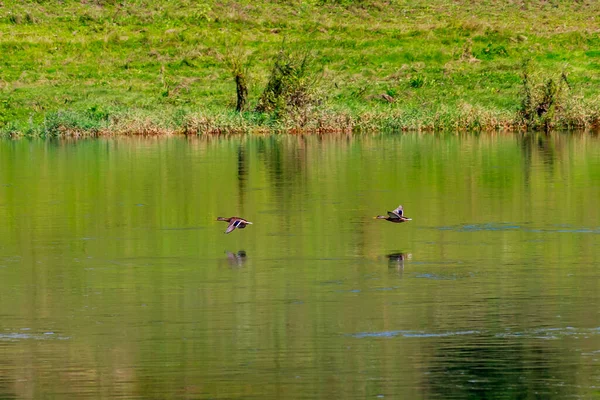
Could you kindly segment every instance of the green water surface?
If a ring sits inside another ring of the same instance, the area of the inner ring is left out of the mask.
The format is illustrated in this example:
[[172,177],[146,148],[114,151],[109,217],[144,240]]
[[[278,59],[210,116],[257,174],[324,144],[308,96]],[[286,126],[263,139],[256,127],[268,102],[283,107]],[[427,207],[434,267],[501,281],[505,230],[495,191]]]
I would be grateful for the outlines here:
[[[0,141],[0,399],[136,398],[141,399],[466,399],[600,398],[600,138],[579,134],[471,136],[406,134],[353,137],[140,138],[46,141]],[[399,225],[371,218],[401,204],[412,221]],[[226,223],[215,221],[217,215],[245,217],[255,224],[225,235]]]

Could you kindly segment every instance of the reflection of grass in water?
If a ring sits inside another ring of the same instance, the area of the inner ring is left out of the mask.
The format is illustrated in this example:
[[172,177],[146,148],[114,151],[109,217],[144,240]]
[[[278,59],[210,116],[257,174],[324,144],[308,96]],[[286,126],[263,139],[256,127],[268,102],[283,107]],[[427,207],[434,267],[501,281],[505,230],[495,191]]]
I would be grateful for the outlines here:
[[[377,1],[305,2],[300,6],[283,2],[226,3],[186,1],[131,3],[100,2],[95,6],[70,0],[61,5],[8,2],[0,9],[0,30],[11,33],[0,36],[3,55],[0,104],[0,128],[3,133],[26,133],[31,135],[102,132],[156,134],[168,132],[243,132],[268,129],[288,129],[299,126],[313,130],[389,128],[394,129],[466,129],[513,128],[523,124],[516,113],[521,103],[522,60],[527,58],[545,81],[566,70],[572,88],[562,105],[545,114],[544,121],[527,125],[586,126],[597,123],[597,52],[592,49],[598,46],[597,23],[588,18],[600,11],[597,2],[577,3],[566,1],[530,4],[473,4],[464,0],[456,2],[436,0],[425,5],[416,1],[386,4]],[[281,118],[275,113],[236,112],[236,86],[224,58],[231,35],[241,38],[242,54],[252,55],[247,71],[248,109],[255,109],[284,36],[290,51],[315,51],[325,69],[319,87],[327,96],[307,113],[298,113],[292,118]],[[531,21],[544,21],[533,29]]]

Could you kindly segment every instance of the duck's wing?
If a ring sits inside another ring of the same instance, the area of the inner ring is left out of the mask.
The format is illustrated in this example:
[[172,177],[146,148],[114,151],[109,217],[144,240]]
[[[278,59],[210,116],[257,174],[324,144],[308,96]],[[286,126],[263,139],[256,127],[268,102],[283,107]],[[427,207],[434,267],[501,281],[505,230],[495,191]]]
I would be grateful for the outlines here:
[[389,211],[387,212],[390,219],[400,219],[400,215],[396,214],[395,212],[391,212]]
[[393,209],[393,213],[397,214],[399,216],[403,216],[403,207],[404,206],[400,205],[394,210]]
[[226,234],[230,233],[239,225],[240,221],[238,220],[232,220],[229,224],[225,232]]

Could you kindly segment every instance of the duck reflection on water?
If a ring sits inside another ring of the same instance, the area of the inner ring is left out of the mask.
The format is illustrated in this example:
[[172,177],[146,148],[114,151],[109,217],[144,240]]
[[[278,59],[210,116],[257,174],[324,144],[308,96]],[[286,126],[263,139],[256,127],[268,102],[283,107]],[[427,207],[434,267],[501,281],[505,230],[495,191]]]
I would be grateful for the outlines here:
[[401,273],[404,269],[404,261],[412,258],[412,254],[410,253],[397,252],[386,255],[388,259],[388,267],[391,269],[395,269]]
[[231,267],[242,267],[246,261],[247,255],[245,251],[241,250],[235,253],[227,251],[226,250],[227,259]]

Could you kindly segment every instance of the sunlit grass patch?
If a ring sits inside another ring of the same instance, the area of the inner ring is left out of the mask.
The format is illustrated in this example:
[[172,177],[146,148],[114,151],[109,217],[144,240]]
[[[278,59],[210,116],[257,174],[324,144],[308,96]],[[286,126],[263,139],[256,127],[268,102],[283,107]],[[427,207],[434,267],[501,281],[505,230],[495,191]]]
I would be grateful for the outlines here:
[[[517,113],[521,104],[521,64],[528,58],[533,72],[549,77],[566,70],[570,81],[569,98],[557,112],[553,127],[591,126],[596,124],[598,75],[599,22],[588,17],[600,14],[600,5],[594,2],[479,2],[436,0],[432,2],[362,0],[289,2],[143,1],[122,2],[65,0],[62,4],[6,1],[0,9],[0,127],[5,132],[19,130],[49,134],[66,130],[98,132],[119,126],[119,132],[147,131],[150,126],[173,132],[224,131],[260,129],[311,129],[341,123],[340,129],[375,129],[377,125],[424,129],[522,129]],[[290,52],[313,51],[324,71],[315,88],[320,99],[304,109],[256,110],[283,42]],[[243,114],[236,114],[236,84],[223,58],[232,37],[240,38],[240,51],[253,56],[244,73],[247,95]],[[105,121],[90,120],[86,113],[94,106],[109,112]],[[184,109],[194,122],[192,130],[182,119],[159,121]],[[46,121],[54,121],[53,129],[43,128]],[[124,128],[129,120],[132,128]]]

